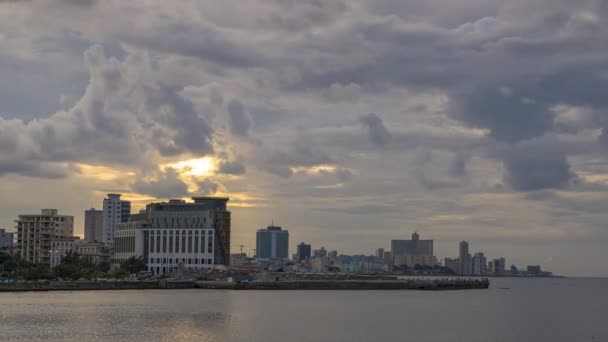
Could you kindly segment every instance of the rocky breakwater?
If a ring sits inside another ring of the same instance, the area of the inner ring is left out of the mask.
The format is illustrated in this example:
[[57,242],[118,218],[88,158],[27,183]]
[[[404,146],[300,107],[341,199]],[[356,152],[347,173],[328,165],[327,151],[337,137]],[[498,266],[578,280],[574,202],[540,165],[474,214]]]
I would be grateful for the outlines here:
[[290,280],[268,281],[240,282],[214,281],[201,281],[195,282],[196,288],[207,289],[251,290],[456,290],[479,289],[487,289],[489,286],[489,279],[409,279],[407,280]]

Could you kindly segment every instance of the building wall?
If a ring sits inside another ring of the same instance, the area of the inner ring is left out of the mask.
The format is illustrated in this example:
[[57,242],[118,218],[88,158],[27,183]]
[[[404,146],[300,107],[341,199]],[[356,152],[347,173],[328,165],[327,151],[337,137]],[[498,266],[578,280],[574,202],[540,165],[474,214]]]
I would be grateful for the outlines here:
[[93,208],[85,211],[84,235],[84,241],[90,242],[97,241],[101,242],[103,235],[103,210],[96,210]]
[[7,252],[12,252],[13,246],[13,241],[14,237],[13,233],[6,232],[6,230],[4,229],[0,229],[0,251]]
[[289,247],[289,234],[287,230],[283,230],[279,227],[269,227],[265,229],[259,229],[256,233],[256,257],[262,259],[288,259]]
[[119,223],[128,222],[130,214],[131,203],[120,199],[121,195],[119,194],[107,194],[108,198],[104,199],[103,204],[102,234],[101,241],[108,246],[112,245],[115,232]]
[[487,272],[487,263],[485,255],[482,253],[476,253],[473,258],[472,261],[472,275],[478,276],[485,275]]
[[19,255],[23,260],[34,263],[50,264],[50,254],[53,241],[57,239],[65,239],[73,236],[73,224],[74,220],[73,216],[58,215],[57,209],[42,209],[40,215],[20,215],[16,221],[17,227],[17,243],[15,253]]
[[434,240],[420,240],[418,234],[414,233],[411,240],[391,240],[391,251],[394,257],[401,255],[423,255],[430,256],[434,255]]
[[416,265],[427,266],[433,266],[438,265],[437,258],[433,256],[423,255],[399,255],[394,257],[394,261],[396,266],[406,266],[413,269]]
[[311,245],[302,243],[297,246],[297,251],[296,255],[297,257],[297,261],[302,261],[307,260],[311,258]]
[[103,243],[99,242],[83,242],[81,243],[76,243],[74,247],[74,251],[79,254],[83,258],[87,258],[92,262],[98,264],[104,261],[109,260],[110,256],[110,251]]
[[55,267],[61,264],[63,258],[70,252],[74,251],[75,242],[80,239],[73,237],[72,238],[60,239],[53,240],[51,243],[50,258],[50,268]]

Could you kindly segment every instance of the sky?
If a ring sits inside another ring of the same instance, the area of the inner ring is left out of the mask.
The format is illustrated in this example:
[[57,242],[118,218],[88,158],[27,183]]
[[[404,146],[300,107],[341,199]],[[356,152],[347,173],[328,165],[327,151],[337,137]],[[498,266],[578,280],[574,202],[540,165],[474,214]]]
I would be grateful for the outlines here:
[[372,254],[376,248],[390,249],[390,239],[406,239],[415,231],[435,241],[435,254],[440,258],[458,256],[458,241],[469,240],[471,252],[484,252],[488,258],[506,257],[508,265],[542,264],[544,268],[563,275],[608,276],[608,7],[603,0],[310,0],[226,1],[0,0],[0,227],[13,228],[17,215],[52,208],[76,217],[75,233],[82,236],[84,209],[101,207],[105,194],[117,192],[133,202],[134,211],[150,202],[199,195],[228,195],[233,216],[233,249],[251,252],[255,245],[255,230],[273,222],[289,230],[292,253],[300,240],[346,254]]

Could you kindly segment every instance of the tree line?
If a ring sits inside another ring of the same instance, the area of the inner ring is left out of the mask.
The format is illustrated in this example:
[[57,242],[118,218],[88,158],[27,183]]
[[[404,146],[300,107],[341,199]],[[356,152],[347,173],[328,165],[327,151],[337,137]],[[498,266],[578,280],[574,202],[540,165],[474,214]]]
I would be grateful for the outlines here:
[[82,279],[91,280],[95,280],[99,278],[122,279],[127,277],[131,274],[136,274],[146,269],[145,260],[141,257],[132,257],[121,263],[120,267],[112,270],[109,261],[95,262],[92,258],[81,255],[75,252],[68,252],[62,259],[61,264],[51,268],[48,264],[32,263],[23,260],[20,256],[16,256],[5,254],[0,254],[0,277],[8,278],[21,279],[32,281],[43,280],[77,280]]

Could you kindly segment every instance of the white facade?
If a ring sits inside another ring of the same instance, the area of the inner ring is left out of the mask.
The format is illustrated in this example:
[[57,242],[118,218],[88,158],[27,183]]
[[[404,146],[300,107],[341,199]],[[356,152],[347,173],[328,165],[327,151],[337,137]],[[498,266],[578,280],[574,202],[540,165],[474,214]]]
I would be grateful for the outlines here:
[[111,246],[113,242],[115,232],[119,223],[123,223],[128,221],[130,214],[130,201],[125,201],[120,199],[121,195],[119,194],[107,194],[108,198],[104,199],[103,204],[103,220],[102,218],[103,226],[101,240],[106,246]]
[[200,228],[178,229],[175,227],[169,227],[166,229],[146,229],[145,239],[147,239],[144,252],[147,256],[147,261],[148,271],[158,274],[172,273],[176,271],[181,267],[186,270],[195,271],[214,267],[215,263],[214,256],[215,251],[214,238],[214,229],[210,228]]

